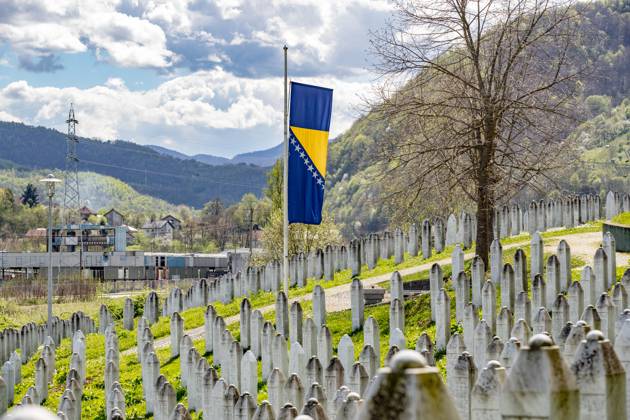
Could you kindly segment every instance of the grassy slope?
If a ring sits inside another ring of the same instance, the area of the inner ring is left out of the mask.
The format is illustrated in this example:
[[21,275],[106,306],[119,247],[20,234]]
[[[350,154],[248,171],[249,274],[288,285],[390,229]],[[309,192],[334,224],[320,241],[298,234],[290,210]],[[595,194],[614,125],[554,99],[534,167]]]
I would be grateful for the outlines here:
[[[140,193],[124,182],[112,177],[90,172],[80,172],[80,194],[82,202],[86,203],[93,210],[116,208],[124,214],[131,212],[162,213],[171,213],[176,212],[176,206],[161,199]],[[39,180],[46,176],[51,170],[0,169],[0,187],[10,187],[14,192],[16,197],[20,195],[27,184],[31,183],[37,187],[40,194],[42,190]],[[63,176],[60,172],[56,176]]]

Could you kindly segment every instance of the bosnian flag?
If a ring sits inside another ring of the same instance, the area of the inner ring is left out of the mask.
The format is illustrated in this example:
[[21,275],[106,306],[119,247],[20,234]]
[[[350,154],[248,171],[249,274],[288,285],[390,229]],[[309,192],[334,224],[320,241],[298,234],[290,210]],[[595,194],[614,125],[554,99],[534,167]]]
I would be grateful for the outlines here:
[[298,83],[291,81],[290,96],[288,176],[288,223],[320,224],[324,196],[327,156],[328,142],[332,108],[332,89]]

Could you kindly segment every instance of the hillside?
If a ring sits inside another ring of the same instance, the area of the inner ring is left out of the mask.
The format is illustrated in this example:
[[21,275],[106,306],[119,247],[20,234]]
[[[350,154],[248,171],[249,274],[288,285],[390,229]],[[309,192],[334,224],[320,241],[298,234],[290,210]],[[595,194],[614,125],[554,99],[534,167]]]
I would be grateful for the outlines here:
[[262,167],[270,167],[281,157],[282,151],[282,143],[271,148],[235,155],[232,159],[206,154],[187,155],[183,153],[170,149],[155,145],[146,146],[161,154],[177,158],[186,160],[190,159],[211,165],[224,165],[244,163]]
[[[218,198],[227,204],[237,202],[245,193],[250,192],[260,195],[265,184],[266,168],[245,164],[222,166],[212,166],[193,160],[184,160],[161,154],[151,148],[122,140],[108,141],[80,138],[77,150],[80,161],[80,170],[112,176],[128,184],[141,193],[160,198],[174,204],[185,204],[199,208],[210,199]],[[64,134],[55,130],[15,123],[0,122],[0,147],[2,151],[1,159],[29,169],[50,169],[63,170],[65,163],[66,140]]]
[[[137,213],[162,215],[169,213],[177,213],[176,206],[163,200],[139,193],[134,188],[115,178],[91,172],[81,172],[80,196],[82,202],[94,211],[105,210],[113,207],[125,214]],[[28,170],[17,168],[9,168],[5,165],[0,164],[0,186],[9,188],[13,190],[14,196],[19,197],[27,184],[31,183],[39,189],[41,202],[46,199],[41,196],[43,189],[39,181],[48,174],[48,170]],[[62,187],[56,200],[60,200],[63,187]]]
[[[581,162],[575,167],[556,175],[553,187],[569,191],[600,192],[608,188],[618,189],[630,187],[630,165],[629,146],[630,109],[628,105],[630,93],[630,9],[625,2],[602,2],[581,5],[584,31],[596,34],[592,37],[584,37],[584,48],[593,64],[594,71],[583,79],[581,97],[590,115],[579,116],[585,120],[580,126],[577,122],[573,136],[579,136],[580,151],[583,155]],[[395,122],[386,121],[373,113],[369,113],[355,122],[351,128],[330,145],[327,204],[346,237],[386,228],[388,223],[397,223],[384,195],[380,177],[382,169],[373,164],[379,139],[384,137],[386,129]],[[427,197],[423,201],[423,206],[435,209],[434,213],[443,213],[445,204],[437,197]],[[398,208],[399,213],[405,211]]]

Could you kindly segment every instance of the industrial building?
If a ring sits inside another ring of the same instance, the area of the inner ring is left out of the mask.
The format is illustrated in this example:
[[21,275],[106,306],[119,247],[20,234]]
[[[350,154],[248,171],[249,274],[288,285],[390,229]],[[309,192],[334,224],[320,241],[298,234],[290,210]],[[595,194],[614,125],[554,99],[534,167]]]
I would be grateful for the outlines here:
[[123,226],[113,226],[94,224],[82,223],[80,224],[70,224],[53,228],[52,233],[52,250],[54,253],[59,252],[73,252],[77,251],[90,252],[102,252],[110,250],[121,252],[125,251],[127,244],[127,229]]
[[[75,278],[82,272],[82,278],[108,281],[113,280],[152,280],[209,277],[219,276],[228,272],[234,267],[242,267],[246,252],[226,252],[214,254],[145,252],[141,251],[108,251],[104,252],[84,251],[84,252],[75,251],[71,252],[52,252],[53,277]],[[25,278],[45,278],[48,265],[48,254],[44,252],[0,252],[0,279],[20,277]]]

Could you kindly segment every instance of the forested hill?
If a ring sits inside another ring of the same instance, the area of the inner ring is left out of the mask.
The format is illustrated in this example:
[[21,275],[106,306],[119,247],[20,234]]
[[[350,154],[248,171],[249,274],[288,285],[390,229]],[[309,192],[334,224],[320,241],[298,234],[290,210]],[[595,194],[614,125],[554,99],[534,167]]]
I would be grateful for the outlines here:
[[[604,188],[620,188],[619,181],[630,173],[630,163],[612,165],[594,160],[594,155],[603,160],[601,148],[611,153],[627,155],[620,148],[630,143],[627,136],[621,134],[630,127],[630,114],[628,102],[622,102],[630,96],[630,3],[626,0],[608,0],[594,3],[579,3],[583,31],[593,35],[580,37],[584,43],[583,48],[592,64],[593,72],[584,76],[579,94],[589,113],[579,116],[587,121],[580,126],[576,121],[576,134],[583,138],[579,145],[586,163],[558,177],[559,185],[569,191],[577,191],[587,185],[590,189]],[[330,146],[327,184],[332,186],[326,197],[327,203],[336,220],[342,227],[344,235],[349,236],[384,229],[389,222],[395,223],[378,179],[383,169],[376,166],[374,160],[379,140],[383,138],[387,127],[396,123],[384,120],[371,112],[358,120]],[[441,208],[435,197],[425,197],[435,207]],[[614,141],[608,148],[604,146]]]
[[[193,160],[183,160],[161,154],[148,147],[125,141],[101,141],[92,139],[80,138],[77,150],[80,161],[79,169],[111,176],[120,179],[141,193],[160,198],[174,204],[184,204],[196,207],[200,207],[209,200],[219,198],[226,204],[234,203],[240,199],[243,194],[250,192],[260,195],[265,184],[267,168],[246,164],[219,166],[212,166]],[[0,122],[0,159],[31,169],[50,169],[63,170],[65,166],[66,138],[64,134],[55,130],[16,123]]]

